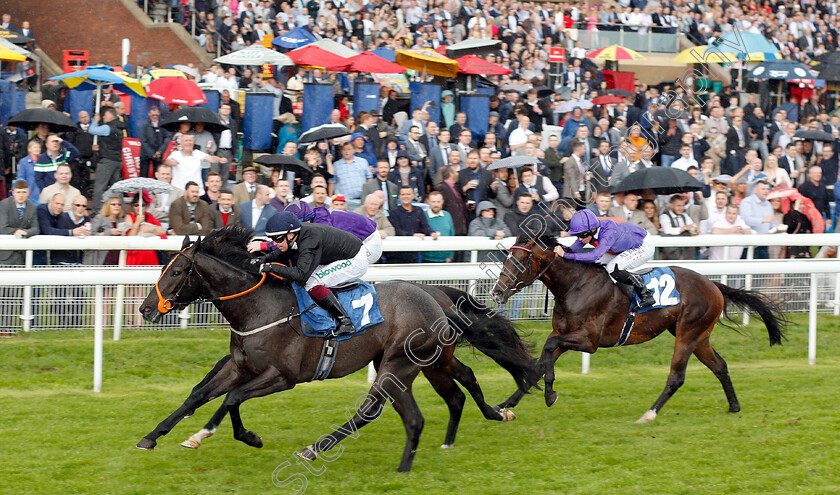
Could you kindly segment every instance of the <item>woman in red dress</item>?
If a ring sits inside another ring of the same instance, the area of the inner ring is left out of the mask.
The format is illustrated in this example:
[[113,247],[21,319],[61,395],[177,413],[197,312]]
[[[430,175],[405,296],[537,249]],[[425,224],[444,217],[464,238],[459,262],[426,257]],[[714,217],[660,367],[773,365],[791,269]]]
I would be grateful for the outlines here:
[[[151,196],[143,190],[143,205],[140,204],[140,193],[134,196],[129,210],[125,218],[125,222],[132,226],[125,236],[141,236],[148,237],[156,235],[166,239],[165,232],[159,221],[151,214],[146,212],[146,207],[152,200]],[[128,309],[125,313],[127,317],[127,327],[139,327],[142,322],[138,312],[132,309],[137,307],[145,296],[143,287],[138,285],[129,285],[127,299]],[[147,250],[128,250],[126,261],[127,266],[159,265],[155,251]]]

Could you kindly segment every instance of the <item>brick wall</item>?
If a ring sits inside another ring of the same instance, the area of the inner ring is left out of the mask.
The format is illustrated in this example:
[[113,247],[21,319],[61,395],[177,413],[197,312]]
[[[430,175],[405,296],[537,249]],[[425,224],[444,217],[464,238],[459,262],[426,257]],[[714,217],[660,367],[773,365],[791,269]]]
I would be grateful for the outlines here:
[[172,30],[181,27],[156,24],[135,15],[142,10],[131,11],[121,0],[0,0],[0,12],[12,14],[12,25],[19,29],[21,21],[29,20],[36,39],[36,44],[41,48],[58,64],[62,64],[62,50],[89,50],[91,64],[119,65],[121,61],[121,39],[128,38],[132,42],[128,62],[147,66],[156,61],[163,65],[172,64],[202,63],[198,56],[193,50],[199,46],[191,41],[192,48]]

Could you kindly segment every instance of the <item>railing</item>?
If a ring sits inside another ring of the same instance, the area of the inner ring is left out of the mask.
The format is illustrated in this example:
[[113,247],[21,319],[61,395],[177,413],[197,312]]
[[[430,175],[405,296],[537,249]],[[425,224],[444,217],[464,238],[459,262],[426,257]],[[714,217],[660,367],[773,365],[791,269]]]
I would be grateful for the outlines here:
[[[679,53],[680,28],[674,27],[675,33],[661,32],[661,28],[652,26],[630,25],[617,24],[613,25],[607,24],[596,24],[597,30],[590,30],[578,29],[576,35],[567,31],[567,35],[576,41],[581,41],[587,50],[591,50],[613,45],[619,45],[636,51],[654,53]],[[647,30],[641,34],[639,30]]]

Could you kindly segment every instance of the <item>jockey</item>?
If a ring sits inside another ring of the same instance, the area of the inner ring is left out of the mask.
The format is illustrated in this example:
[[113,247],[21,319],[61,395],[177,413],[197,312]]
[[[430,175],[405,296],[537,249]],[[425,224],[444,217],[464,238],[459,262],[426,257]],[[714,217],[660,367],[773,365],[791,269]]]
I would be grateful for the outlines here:
[[[556,246],[554,251],[556,255],[570,260],[604,265],[608,273],[613,280],[633,287],[634,291],[640,300],[639,307],[647,307],[655,304],[655,300],[640,275],[626,271],[641,266],[652,258],[655,248],[653,240],[646,230],[637,225],[629,223],[620,223],[607,219],[599,219],[590,211],[585,209],[576,212],[571,218],[569,233],[577,237],[577,241],[566,250],[561,246]],[[586,253],[577,253],[588,243],[596,248]]]
[[[266,235],[276,244],[276,250],[263,257],[252,260],[252,264],[260,264],[259,272],[272,272],[303,286],[316,303],[339,322],[333,336],[355,334],[356,328],[330,288],[338,286],[364,275],[368,267],[368,253],[358,238],[348,233],[326,225],[312,224],[301,224],[295,215],[287,211],[283,211],[271,216],[266,225]],[[289,266],[269,264],[276,261],[283,262]]]
[[[292,203],[284,210],[292,213],[302,222],[308,222],[331,226],[352,234],[361,240],[366,250],[369,265],[375,264],[382,255],[382,239],[375,222],[364,216],[350,212],[338,210],[331,210],[325,207],[318,207],[314,209],[306,202],[302,201],[298,203]],[[258,251],[272,251],[277,249],[274,242],[265,242],[253,241],[247,245],[249,252]]]

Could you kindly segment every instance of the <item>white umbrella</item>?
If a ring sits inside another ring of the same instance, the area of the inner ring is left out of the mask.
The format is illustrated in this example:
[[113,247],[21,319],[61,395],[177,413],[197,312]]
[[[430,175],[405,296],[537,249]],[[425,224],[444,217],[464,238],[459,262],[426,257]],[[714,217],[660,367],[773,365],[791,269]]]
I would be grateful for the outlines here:
[[[113,184],[103,195],[103,201],[122,194],[129,193],[137,193],[145,189],[151,193],[155,194],[172,190],[171,184],[159,180],[148,178],[137,177],[137,178],[124,179]],[[140,203],[142,208],[142,193],[140,196]]]
[[291,66],[295,64],[288,56],[260,45],[255,44],[243,49],[215,59],[214,61],[221,64],[251,66],[257,66],[267,64],[278,66]]
[[360,54],[353,50],[330,39],[325,38],[311,44],[324,50],[344,58],[349,58]]
[[173,68],[181,71],[197,79],[200,79],[200,75],[197,69],[182,64],[178,64],[173,66]]

